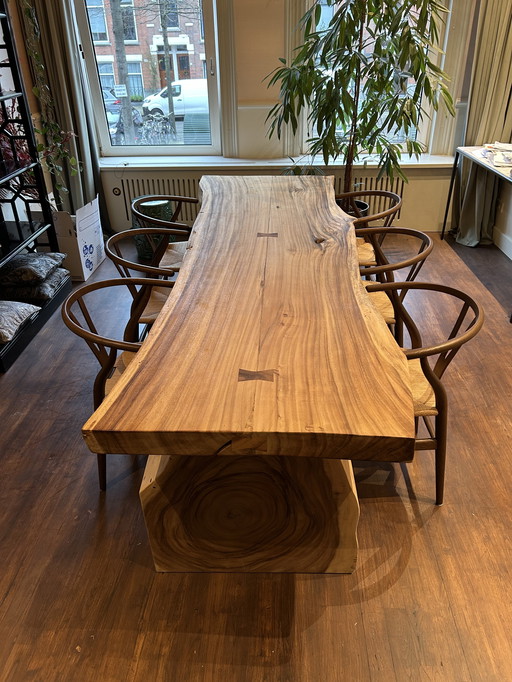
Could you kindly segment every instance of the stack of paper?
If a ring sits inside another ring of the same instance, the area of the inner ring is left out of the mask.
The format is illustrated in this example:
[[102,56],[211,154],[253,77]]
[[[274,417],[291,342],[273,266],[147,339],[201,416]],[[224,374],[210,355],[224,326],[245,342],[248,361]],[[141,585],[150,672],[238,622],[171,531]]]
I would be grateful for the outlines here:
[[497,167],[512,168],[512,144],[496,142],[493,144],[485,144],[482,152],[483,156],[495,166]]

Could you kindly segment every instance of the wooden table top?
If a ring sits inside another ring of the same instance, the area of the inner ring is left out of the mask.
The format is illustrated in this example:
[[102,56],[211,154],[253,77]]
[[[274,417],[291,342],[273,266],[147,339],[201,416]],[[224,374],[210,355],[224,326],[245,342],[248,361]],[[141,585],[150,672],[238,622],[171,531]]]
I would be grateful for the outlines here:
[[110,395],[86,423],[82,432],[92,452],[139,454],[231,455],[235,454],[280,455],[354,459],[404,460],[413,458],[414,418],[405,357],[361,285],[352,220],[335,204],[332,178],[325,176],[204,176],[201,181],[202,204],[177,283],[143,346]]

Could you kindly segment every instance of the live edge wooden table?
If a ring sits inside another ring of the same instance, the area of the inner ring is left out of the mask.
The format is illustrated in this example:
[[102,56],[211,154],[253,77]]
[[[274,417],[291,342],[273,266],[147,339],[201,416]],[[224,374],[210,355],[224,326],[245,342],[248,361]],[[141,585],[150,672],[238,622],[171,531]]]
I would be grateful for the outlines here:
[[359,507],[350,460],[405,461],[413,459],[414,419],[405,358],[361,284],[352,221],[334,202],[333,178],[322,176],[234,177],[204,176],[201,181],[202,203],[176,285],[143,346],[109,396],[82,429],[88,446],[95,453],[149,454],[140,495],[155,565],[157,571],[352,572],[356,565]]

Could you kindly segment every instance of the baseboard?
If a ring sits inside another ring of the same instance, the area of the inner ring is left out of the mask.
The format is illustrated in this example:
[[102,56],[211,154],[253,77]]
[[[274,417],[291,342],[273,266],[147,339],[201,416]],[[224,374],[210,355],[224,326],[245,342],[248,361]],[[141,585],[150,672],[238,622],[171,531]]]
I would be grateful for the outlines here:
[[512,235],[507,234],[503,232],[496,228],[494,228],[493,235],[493,240],[496,246],[508,257],[512,260]]

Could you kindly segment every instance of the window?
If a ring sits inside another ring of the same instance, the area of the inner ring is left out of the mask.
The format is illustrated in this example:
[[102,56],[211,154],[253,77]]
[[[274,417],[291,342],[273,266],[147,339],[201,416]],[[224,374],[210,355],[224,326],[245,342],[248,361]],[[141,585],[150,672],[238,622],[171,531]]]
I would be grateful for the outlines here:
[[[110,89],[115,85],[115,96],[118,100],[117,110],[112,106],[104,114],[104,107],[94,106],[103,155],[180,154],[220,153],[220,140],[216,77],[210,73],[205,77],[204,64],[214,52],[213,0],[110,0],[104,3],[99,0],[81,0],[88,19],[87,30],[91,41],[83,40],[88,74],[95,99],[105,95],[100,89]],[[98,44],[100,34],[100,19],[105,27],[112,27],[110,45]],[[116,36],[122,33],[124,39],[121,45],[116,43]],[[168,90],[166,86],[177,81],[177,85]],[[179,25],[179,33],[174,29]]]
[[124,38],[125,41],[137,41],[137,35],[136,26],[133,7],[134,5],[133,0],[122,0],[121,8]]
[[179,17],[178,4],[177,0],[167,0],[167,5],[165,8],[167,15],[167,28],[179,28]]
[[95,42],[103,42],[108,40],[107,30],[106,26],[104,4],[104,0],[86,0],[87,10],[89,19],[92,38]]
[[[404,147],[407,139],[421,143],[426,148],[432,120],[434,113],[430,105],[426,105],[424,118],[418,121],[415,126],[411,124],[407,133],[403,127],[386,133],[386,137],[394,143]],[[362,45],[360,51],[364,57],[364,63],[368,68],[371,75],[379,72],[379,68],[373,69],[372,64],[379,66],[381,60],[376,52],[379,41],[376,37],[379,33],[379,29],[372,19],[368,20],[368,12],[366,15],[367,21],[361,36]],[[396,65],[393,76],[389,76],[388,81],[391,87],[387,95],[391,96],[391,89],[394,89],[393,96],[400,97],[404,100],[415,92],[416,81],[410,76],[404,83],[404,73],[407,69],[406,65],[400,69]],[[320,16],[316,31],[320,33],[327,31],[334,14],[340,8],[341,2],[328,4],[327,0],[317,0],[316,4],[319,8]],[[365,94],[371,96],[373,79],[369,78],[362,78],[361,87],[362,96],[358,104],[358,112],[362,112],[365,108]],[[341,121],[337,121],[337,134],[341,137],[346,136],[347,130]],[[379,126],[384,125],[386,121],[385,114],[376,121]],[[340,67],[338,63],[327,75],[331,77]],[[315,137],[315,132],[307,130],[304,138]],[[308,153],[308,146],[307,139],[304,139],[303,153]],[[354,95],[354,82],[348,90],[350,97]],[[379,48],[381,49],[384,42],[381,38]],[[355,41],[351,53],[356,51]],[[347,8],[346,14],[350,13]],[[422,98],[424,103],[426,98]]]
[[112,89],[115,85],[115,81],[112,62],[98,62],[98,70],[100,81],[101,87],[108,90]]
[[335,7],[333,6],[329,6],[326,4],[326,0],[320,0],[319,4],[321,9],[321,15],[318,27],[319,30],[325,30],[328,26],[331,19],[334,13]]
[[130,92],[132,97],[143,98],[144,94],[142,71],[142,66],[141,62],[132,62],[130,60],[127,64],[127,68],[128,72],[127,76]]

